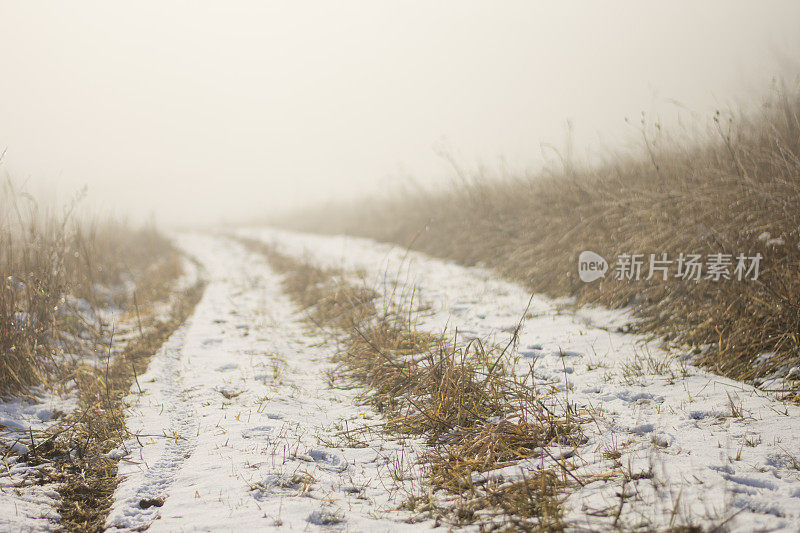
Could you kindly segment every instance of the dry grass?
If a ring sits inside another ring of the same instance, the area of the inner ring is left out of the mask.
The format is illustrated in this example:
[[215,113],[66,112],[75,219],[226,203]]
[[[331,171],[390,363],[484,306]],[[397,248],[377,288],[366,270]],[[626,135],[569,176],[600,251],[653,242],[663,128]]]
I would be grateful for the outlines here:
[[[79,364],[71,378],[77,385],[79,409],[63,417],[43,434],[30,435],[30,450],[23,456],[18,457],[17,461],[40,466],[39,473],[43,482],[58,483],[61,500],[59,508],[60,525],[65,531],[88,532],[103,531],[106,517],[113,502],[113,493],[119,480],[116,475],[118,458],[104,455],[119,447],[128,435],[125,423],[123,399],[137,382],[138,374],[146,368],[150,358],[170,335],[185,321],[202,294],[203,285],[197,284],[178,295],[166,319],[149,321],[142,333],[129,341],[122,349],[107,360],[107,365]],[[161,282],[170,286],[173,280],[169,278],[162,278]]]
[[[4,183],[0,200],[0,354],[0,395],[37,395],[37,386],[78,396],[79,409],[62,417],[44,433],[29,434],[29,450],[16,461],[38,466],[42,482],[59,483],[61,527],[69,531],[102,531],[116,485],[116,460],[104,456],[126,438],[123,400],[160,345],[186,319],[203,291],[200,283],[176,295],[175,283],[182,272],[181,258],[170,242],[152,227],[135,229],[119,221],[75,215],[79,198],[61,212],[44,207],[10,182]],[[105,321],[108,311],[123,322],[123,336]]]
[[[62,526],[68,530],[84,532],[104,530],[104,523],[113,501],[113,493],[117,485],[116,466],[118,459],[108,458],[104,454],[120,446],[128,435],[125,423],[123,399],[137,382],[138,374],[146,369],[150,358],[176,329],[185,321],[202,295],[203,285],[197,284],[179,295],[171,309],[168,318],[151,322],[143,334],[132,339],[107,367],[85,366],[78,369],[75,378],[79,381],[80,409],[50,431],[59,444],[55,449],[61,452],[56,455],[58,474],[64,481],[59,490],[62,500],[59,510]],[[171,280],[161,278],[167,287]]]
[[[244,244],[265,254],[275,269],[283,273],[285,290],[306,310],[310,322],[333,335],[342,348],[336,358],[338,372],[332,379],[366,387],[361,397],[386,417],[385,429],[391,433],[425,438],[430,447],[422,460],[432,486],[457,496],[457,500],[442,507],[433,500],[410,498],[405,507],[418,513],[427,512],[455,524],[478,523],[486,526],[499,520],[520,529],[553,531],[561,528],[560,491],[577,480],[565,463],[550,463],[548,447],[559,445],[568,448],[583,442],[580,426],[586,421],[583,415],[569,410],[552,390],[538,390],[532,386],[532,376],[519,378],[509,372],[508,348],[486,348],[480,341],[460,342],[454,335],[424,333],[416,330],[417,314],[411,303],[414,295],[390,285],[381,291],[370,289],[340,271],[319,269],[310,264],[287,257],[257,241],[240,239]],[[532,458],[547,459],[548,465],[520,481],[506,482],[474,481],[472,476]]]
[[[69,355],[81,355],[89,343],[75,341],[80,338],[101,336],[97,329],[104,324],[87,322],[86,309],[76,309],[76,305],[89,307],[88,312],[113,307],[133,310],[137,307],[145,307],[152,301],[163,299],[170,286],[163,281],[177,278],[180,272],[180,263],[170,242],[151,227],[136,229],[117,221],[80,217],[75,214],[80,198],[62,210],[43,206],[8,180],[0,192],[0,354],[0,395],[18,394],[33,385],[43,384],[57,386],[64,379],[63,372],[70,363]],[[136,291],[132,293],[127,286],[136,286]]]
[[[579,303],[599,303],[615,307],[632,306],[643,320],[638,330],[665,336],[671,342],[697,347],[698,360],[717,372],[739,379],[756,379],[800,365],[800,248],[800,89],[796,86],[776,90],[757,113],[718,113],[709,120],[708,133],[698,137],[687,134],[670,137],[659,124],[643,116],[640,124],[641,150],[633,155],[610,155],[603,163],[583,168],[567,160],[559,169],[542,171],[539,175],[496,179],[462,177],[456,188],[442,192],[414,191],[385,200],[364,201],[354,205],[315,209],[279,223],[300,230],[353,234],[396,243],[468,265],[481,263],[539,292],[555,296],[577,296]],[[763,254],[759,281],[686,281],[672,277],[666,281],[616,281],[608,274],[604,280],[585,285],[577,277],[577,256],[583,249],[598,252],[612,263],[620,253],[667,253],[674,259],[681,253]],[[762,364],[753,363],[759,354],[773,351],[776,355]]]

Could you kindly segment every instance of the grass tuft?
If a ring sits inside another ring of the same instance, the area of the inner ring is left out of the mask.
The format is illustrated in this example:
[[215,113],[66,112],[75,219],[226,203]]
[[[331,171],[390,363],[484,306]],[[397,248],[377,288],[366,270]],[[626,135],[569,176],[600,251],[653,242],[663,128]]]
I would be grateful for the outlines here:
[[[385,416],[384,428],[395,435],[423,437],[430,447],[421,459],[431,486],[458,497],[442,507],[436,499],[410,498],[405,508],[434,516],[454,524],[489,524],[501,517],[512,525],[526,529],[551,531],[561,529],[561,490],[579,481],[566,462],[558,460],[548,449],[555,446],[570,449],[585,442],[580,425],[586,421],[585,414],[565,408],[555,390],[539,390],[531,385],[531,375],[521,379],[511,372],[506,352],[514,340],[504,348],[485,346],[477,340],[462,343],[457,335],[423,333],[416,328],[419,310],[410,305],[416,298],[395,287],[384,287],[382,291],[368,288],[365,283],[337,270],[323,269],[281,254],[269,246],[251,239],[238,239],[249,248],[264,253],[274,268],[284,274],[284,288],[305,311],[310,323],[330,333],[342,348],[335,358],[339,368],[331,380],[358,384],[365,388],[360,398]],[[504,484],[482,474],[508,466],[512,467],[527,459],[541,459],[548,467],[521,467],[523,479]],[[405,475],[398,469],[398,480]]]

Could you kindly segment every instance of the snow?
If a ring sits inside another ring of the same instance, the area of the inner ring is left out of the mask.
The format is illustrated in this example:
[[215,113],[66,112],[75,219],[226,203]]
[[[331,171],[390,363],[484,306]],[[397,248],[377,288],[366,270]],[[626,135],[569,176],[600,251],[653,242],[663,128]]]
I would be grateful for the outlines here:
[[[29,391],[25,397],[0,400],[0,443],[9,450],[0,466],[0,531],[44,531],[57,530],[60,517],[57,511],[62,499],[57,491],[60,483],[45,482],[52,467],[46,462],[36,465],[25,464],[23,456],[30,450],[31,436],[38,445],[47,430],[61,421],[64,416],[74,412],[78,405],[77,390],[68,382],[59,392],[42,387]],[[111,351],[112,358],[119,354],[127,341],[137,335],[139,331],[135,321],[125,315],[125,310],[115,304],[113,300],[133,293],[134,283],[130,276],[124,275],[121,283],[110,288],[94,286],[95,292],[105,295],[106,305],[95,307],[85,300],[68,294],[62,297],[55,311],[63,318],[72,318],[79,327],[75,337],[64,331],[58,332],[55,344],[61,344],[65,352],[56,355],[57,359],[81,359],[84,363],[105,364],[108,351],[104,345],[99,350],[95,344],[97,331],[103,330],[107,334],[100,341],[101,346],[112,342],[109,332],[114,331],[114,345]],[[198,279],[198,271],[194,263],[184,259],[182,276],[176,281],[176,290],[186,289]],[[22,311],[13,316],[12,326],[25,327],[36,319]],[[26,288],[22,282],[12,279],[15,290]],[[120,450],[105,455],[111,458],[122,455]],[[169,303],[163,303],[162,315],[168,311]]]
[[15,398],[0,402],[0,442],[15,452],[5,457],[0,469],[0,531],[49,531],[56,530],[59,517],[56,509],[60,501],[56,483],[39,483],[40,470],[47,470],[48,464],[30,465],[18,461],[18,456],[26,453],[30,450],[31,434],[37,443],[40,434],[56,419],[75,408],[76,402],[74,398],[62,399],[47,391],[39,390],[33,398]]
[[[624,325],[635,320],[623,312],[584,308],[574,312],[551,300],[535,295],[519,340],[519,374],[526,374],[533,363],[537,386],[551,385],[568,393],[569,401],[594,413],[593,422],[583,427],[590,441],[571,457],[577,474],[593,481],[571,492],[566,502],[566,519],[572,528],[596,529],[611,526],[623,497],[622,510],[617,525],[635,526],[646,522],[656,528],[692,523],[708,526],[723,523],[734,531],[770,530],[797,531],[800,524],[800,407],[783,403],[756,388],[706,372],[689,364],[685,354],[666,354],[658,343],[625,332]],[[433,309],[420,327],[433,330],[444,328],[504,343],[523,313],[531,296],[522,286],[502,281],[484,269],[463,267],[399,248],[362,239],[298,234],[271,229],[251,228],[240,232],[276,245],[282,252],[323,264],[368,272],[375,283],[398,281],[415,287]],[[634,478],[623,484],[621,471]],[[620,455],[616,461],[609,458],[610,452]]]
[[[57,491],[59,483],[42,481],[50,478],[47,473],[52,467],[46,462],[36,465],[30,465],[24,462],[24,454],[30,450],[31,438],[38,443],[47,429],[58,422],[61,417],[74,411],[78,405],[77,393],[70,383],[58,393],[43,387],[28,391],[25,397],[0,400],[0,443],[9,450],[0,468],[0,531],[50,531],[58,528],[60,496]],[[56,310],[63,316],[74,316],[81,325],[77,339],[66,333],[59,332],[59,340],[65,348],[82,350],[80,356],[97,358],[90,343],[80,340],[94,338],[87,328],[99,325],[100,315],[108,319],[120,316],[121,311],[116,308],[96,312],[89,303],[82,299],[65,296]],[[24,327],[35,322],[35,318],[23,312],[16,312],[11,326]],[[57,353],[55,359],[64,359],[79,356],[68,353]]]
[[[278,530],[400,531],[433,527],[433,522],[411,523],[409,514],[396,509],[408,495],[427,491],[415,462],[425,447],[420,441],[394,439],[380,432],[381,417],[358,402],[358,389],[333,388],[326,375],[337,347],[304,322],[302,315],[281,289],[281,276],[270,269],[263,258],[226,237],[184,233],[177,243],[198,261],[188,277],[204,276],[209,284],[192,317],[175,332],[155,356],[126,399],[130,439],[107,456],[119,458],[120,481],[106,525],[111,531]],[[592,415],[582,429],[589,440],[578,448],[549,449],[550,461],[532,460],[472,476],[475,482],[519,479],[528,470],[561,460],[584,482],[565,491],[565,519],[570,530],[604,530],[614,525],[624,528],[722,524],[735,531],[800,531],[800,409],[754,387],[711,374],[690,364],[690,353],[666,353],[660,344],[626,332],[636,320],[626,311],[591,308],[572,309],[569,300],[541,298],[483,268],[468,268],[389,245],[362,239],[308,235],[255,227],[240,232],[276,245],[282,252],[323,265],[364,272],[378,291],[384,283],[413,287],[430,309],[421,316],[420,330],[458,332],[462,339],[475,338],[504,345],[525,315],[516,350],[516,370],[522,377],[533,368],[534,386],[562,395],[575,407]],[[57,498],[51,487],[26,484],[18,491],[10,486],[35,473],[10,460],[0,480],[0,530],[49,529],[55,526]],[[59,399],[40,399],[38,403],[16,400],[0,404],[4,443],[24,453],[24,432],[45,428]],[[753,355],[753,360],[766,361],[767,353]]]
[[122,478],[107,525],[112,530],[132,530],[148,526],[150,531],[203,530],[235,530],[339,528],[345,530],[410,530],[414,526],[403,522],[407,515],[389,510],[401,504],[405,493],[417,488],[394,480],[391,473],[399,465],[412,468],[418,443],[393,441],[372,430],[368,447],[344,447],[341,432],[370,425],[377,415],[356,403],[357,390],[332,389],[327,385],[325,375],[333,349],[308,328],[286,295],[281,292],[280,277],[268,268],[263,258],[226,239],[187,235],[178,242],[204,266],[209,285],[193,316],[172,336],[139,379],[143,393],[134,390],[129,397],[128,427],[136,436],[125,443],[126,454],[118,466]]

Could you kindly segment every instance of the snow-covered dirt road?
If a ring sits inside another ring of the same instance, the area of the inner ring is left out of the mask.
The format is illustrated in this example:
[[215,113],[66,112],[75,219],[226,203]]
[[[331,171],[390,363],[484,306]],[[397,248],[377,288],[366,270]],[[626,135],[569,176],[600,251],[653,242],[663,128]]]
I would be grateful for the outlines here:
[[[177,242],[202,265],[208,286],[193,315],[163,346],[127,397],[127,423],[133,435],[118,451],[120,481],[106,525],[110,531],[246,531],[275,530],[400,531],[432,528],[433,520],[412,523],[410,514],[396,509],[410,493],[425,493],[425,481],[413,466],[425,447],[418,441],[399,441],[375,430],[354,434],[351,430],[381,423],[380,417],[357,401],[359,390],[335,388],[327,376],[337,344],[309,325],[281,288],[282,277],[270,269],[264,258],[227,237],[183,234]],[[631,317],[625,313],[591,309],[572,310],[544,297],[533,298],[521,287],[480,268],[468,268],[367,240],[297,234],[267,229],[250,229],[240,233],[272,244],[282,253],[318,264],[363,271],[377,288],[385,282],[414,286],[429,308],[418,327],[431,332],[458,331],[460,336],[505,344],[527,307],[528,313],[518,341],[516,367],[521,376],[533,369],[536,386],[559,390],[570,404],[594,414],[583,429],[588,442],[574,450],[558,450],[580,482],[565,489],[564,518],[569,531],[646,527],[660,529],[690,524],[744,531],[800,531],[800,410],[746,385],[710,374],[691,365],[687,354],[667,354],[655,343],[623,332]],[[0,494],[1,509],[15,509],[15,524],[27,523],[34,531],[55,527],[49,496],[20,486]],[[522,463],[473,478],[477,486],[487,478],[513,480],[539,465]]]
[[[520,338],[517,369],[524,376],[533,366],[538,385],[560,388],[567,400],[594,413],[594,421],[584,428],[589,443],[574,452],[570,461],[585,484],[571,490],[564,506],[568,528],[590,530],[646,526],[659,529],[691,524],[745,531],[800,531],[800,407],[785,404],[750,386],[705,372],[690,364],[689,353],[666,354],[657,343],[624,332],[631,317],[625,313],[596,309],[566,310],[553,301],[534,296]],[[271,243],[284,254],[307,258],[319,264],[367,272],[376,285],[385,280],[414,286],[432,308],[420,328],[439,332],[446,326],[462,334],[505,343],[528,304],[530,294],[518,285],[499,280],[494,274],[479,268],[466,268],[399,248],[362,239],[303,235],[268,229],[241,230],[241,234]],[[521,475],[519,466],[498,473],[508,479]]]
[[406,530],[413,527],[400,512],[386,513],[402,502],[405,490],[412,490],[411,482],[398,483],[391,473],[414,464],[414,443],[400,443],[373,433],[368,447],[335,447],[345,429],[364,426],[366,418],[376,416],[355,402],[356,391],[331,389],[326,378],[332,348],[308,328],[280,288],[280,277],[271,271],[262,258],[228,239],[190,235],[179,240],[180,245],[203,265],[209,282],[204,296],[190,320],[178,330],[154,358],[146,374],[139,376],[140,394],[136,385],[129,398],[128,426],[138,436],[126,441],[120,468],[122,478],[107,525],[110,529],[162,531],[212,530],[216,531],[305,530],[335,526],[344,531]]
[[[119,458],[120,481],[106,527],[118,531],[249,531],[274,530],[401,531],[433,528],[434,520],[397,510],[410,494],[425,495],[428,489],[416,461],[426,449],[422,442],[392,438],[379,430],[380,416],[358,402],[359,389],[340,389],[329,377],[338,342],[310,325],[282,289],[282,276],[271,269],[263,256],[248,250],[235,239],[221,236],[181,235],[177,243],[201,265],[208,288],[192,316],[165,343],[127,396],[127,425],[133,436],[110,454]],[[426,332],[458,331],[461,340],[476,338],[505,346],[522,316],[526,315],[516,348],[514,367],[520,376],[533,373],[533,386],[555,391],[573,408],[592,415],[583,428],[587,442],[575,449],[550,451],[565,461],[576,481],[564,489],[564,522],[569,530],[645,529],[662,530],[688,525],[744,531],[800,531],[800,408],[747,385],[711,374],[691,364],[691,353],[667,353],[659,344],[625,332],[633,317],[622,311],[564,307],[564,303],[537,296],[480,268],[468,268],[395,247],[362,239],[314,236],[267,229],[249,229],[239,234],[271,244],[281,253],[319,265],[362,272],[379,294],[384,283],[414,288],[426,307],[416,326]],[[0,483],[0,529],[41,531],[59,528],[57,484],[38,482],[37,468],[9,462]],[[14,400],[2,404],[10,452],[25,452],[24,436],[40,432],[57,411],[55,400],[29,403]],[[489,480],[514,481],[542,466],[539,459],[472,476],[477,487]]]

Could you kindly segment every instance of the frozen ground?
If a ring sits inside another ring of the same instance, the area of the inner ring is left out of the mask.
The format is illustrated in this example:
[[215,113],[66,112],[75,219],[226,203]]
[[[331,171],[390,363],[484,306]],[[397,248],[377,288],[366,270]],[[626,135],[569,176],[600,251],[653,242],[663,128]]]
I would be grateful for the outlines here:
[[0,467],[0,531],[48,531],[57,529],[58,514],[56,510],[60,502],[56,483],[41,482],[47,479],[48,464],[29,465],[24,461],[18,461],[19,456],[30,451],[31,437],[36,442],[40,441],[39,436],[52,423],[66,412],[72,411],[77,403],[74,397],[70,396],[63,398],[40,390],[37,398],[15,399],[0,402],[0,441],[18,455],[8,454]]
[[[77,393],[72,383],[66,383],[58,393],[42,387],[31,391],[23,398],[10,398],[0,401],[0,442],[7,450],[0,465],[0,531],[45,531],[58,529],[59,516],[57,509],[61,502],[57,482],[50,481],[53,468],[49,461],[26,461],[27,454],[46,439],[45,432],[78,407]],[[70,296],[64,297],[56,311],[64,317],[75,317],[82,327],[71,334],[60,332],[59,341],[66,353],[58,355],[66,359],[77,357],[95,364],[104,364],[107,351],[104,346],[110,342],[110,324],[116,325],[114,338],[121,341],[120,346],[135,333],[133,324],[124,324],[121,319],[124,312],[114,304],[114,297],[125,291],[133,291],[131,281],[112,288],[95,287],[101,300],[107,300],[104,306],[94,308],[84,300]],[[28,316],[20,312],[18,323],[11,326],[25,327]],[[95,338],[96,330],[104,327],[100,340]],[[103,348],[98,350],[95,340]]]
[[[61,504],[58,481],[52,481],[54,468],[49,462],[38,457],[29,463],[26,458],[34,442],[38,447],[54,432],[68,430],[63,425],[79,406],[78,393],[74,382],[60,383],[59,392],[42,387],[31,391],[23,398],[8,398],[0,401],[0,444],[6,449],[0,469],[0,531],[36,531],[59,530],[57,509]],[[58,304],[56,312],[73,324],[71,332],[59,331],[54,343],[63,349],[57,356],[69,361],[78,360],[84,364],[102,368],[120,354],[127,342],[140,334],[140,327],[116,302],[132,295],[135,288],[133,280],[128,277],[118,284],[110,287],[95,285],[94,289],[98,304],[94,306],[85,300],[68,295]],[[182,267],[184,272],[174,285],[176,293],[192,286],[199,279],[196,264],[184,258]],[[169,316],[171,302],[160,302],[151,310],[157,319]],[[29,318],[23,313],[17,313],[23,326]]]
[[[305,325],[300,314],[280,288],[280,276],[271,271],[263,259],[224,237],[185,235],[178,243],[199,261],[210,284],[194,314],[161,349],[128,397],[128,426],[134,435],[119,451],[121,480],[107,525],[110,530],[283,530],[390,531],[431,528],[432,522],[409,524],[405,513],[393,510],[408,493],[425,489],[407,478],[422,444],[391,440],[378,432],[356,433],[349,431],[380,422],[378,416],[356,402],[357,391],[331,388],[326,375],[334,347]],[[625,313],[591,309],[572,312],[545,298],[533,297],[516,354],[518,371],[524,375],[534,365],[535,386],[559,390],[565,400],[594,415],[584,429],[589,441],[577,450],[561,450],[584,483],[569,490],[565,515],[571,530],[602,530],[612,526],[664,528],[686,524],[724,525],[736,531],[800,531],[800,408],[782,403],[746,385],[710,374],[692,366],[686,354],[670,354],[636,336],[622,333],[630,319]],[[363,270],[378,288],[385,280],[415,287],[432,308],[419,327],[433,331],[458,329],[460,335],[504,343],[526,309],[530,296],[521,286],[502,281],[486,270],[464,267],[366,240],[296,234],[267,229],[242,230],[243,234],[276,244],[283,252],[321,264]],[[0,488],[0,530],[45,529],[53,526],[51,488],[11,488],[11,476]],[[4,404],[5,426],[34,427],[52,413],[52,405]],[[514,479],[529,465],[522,464],[476,477]],[[352,434],[364,444],[353,448],[345,436]]]
[[301,316],[280,289],[280,277],[271,271],[261,257],[226,239],[189,235],[179,243],[205,267],[209,282],[204,296],[189,321],[169,340],[139,380],[144,392],[130,394],[129,429],[138,436],[126,442],[119,473],[123,476],[107,526],[112,529],[132,530],[149,525],[149,531],[300,529],[332,528],[345,531],[411,530],[400,513],[386,513],[403,501],[404,491],[415,489],[407,483],[402,485],[393,480],[393,472],[410,468],[414,460],[414,443],[399,443],[373,433],[366,447],[336,447],[344,442],[342,431],[363,427],[373,415],[354,401],[357,391],[330,389],[326,377],[332,348],[303,324]]
[[[568,400],[594,413],[594,421],[584,428],[590,441],[570,458],[585,481],[567,500],[567,522],[576,530],[649,524],[658,528],[686,524],[724,525],[738,531],[800,531],[800,408],[777,401],[749,386],[708,373],[689,364],[687,354],[665,354],[658,345],[622,331],[630,319],[625,313],[591,309],[568,313],[551,300],[535,296],[520,337],[518,369],[524,375],[533,364],[538,386],[552,386],[560,389]],[[274,244],[284,252],[324,264],[366,271],[378,285],[385,276],[416,287],[433,308],[424,325],[433,330],[446,326],[465,335],[504,342],[526,309],[530,296],[521,286],[499,280],[486,270],[459,266],[387,245],[361,239],[294,234],[268,229],[254,229],[241,232]],[[499,474],[513,478],[520,469],[507,469]]]

